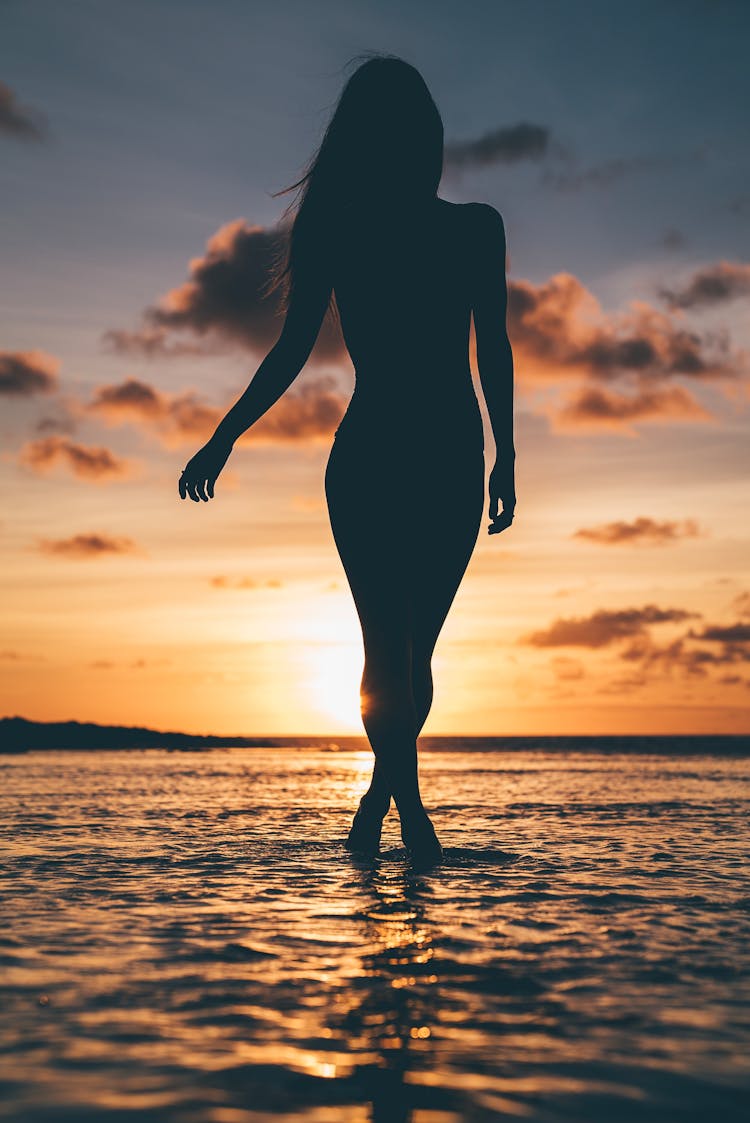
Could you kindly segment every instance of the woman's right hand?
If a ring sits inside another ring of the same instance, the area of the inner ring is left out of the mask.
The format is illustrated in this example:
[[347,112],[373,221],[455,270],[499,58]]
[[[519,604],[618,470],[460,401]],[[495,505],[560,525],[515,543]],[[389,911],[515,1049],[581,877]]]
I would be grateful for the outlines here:
[[[498,457],[489,477],[489,516],[492,521],[488,529],[488,534],[497,534],[508,528],[513,521],[516,503],[514,475],[515,459],[514,455],[509,457]],[[502,502],[502,513],[498,508]]]

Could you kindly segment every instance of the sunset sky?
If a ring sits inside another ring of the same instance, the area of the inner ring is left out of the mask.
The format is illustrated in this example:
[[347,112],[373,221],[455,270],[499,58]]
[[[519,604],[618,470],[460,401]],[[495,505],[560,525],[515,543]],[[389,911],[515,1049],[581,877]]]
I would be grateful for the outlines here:
[[[508,532],[481,537],[434,654],[435,702],[424,733],[750,732],[750,599],[748,493],[750,414],[750,150],[747,144],[749,6],[728,0],[516,2],[214,0],[4,0],[0,7],[0,363],[3,576],[2,715],[146,725],[193,732],[283,734],[360,732],[361,631],[324,508],[323,477],[330,444],[353,387],[352,364],[329,322],[298,381],[237,446],[209,504],[179,500],[178,473],[247,384],[282,328],[274,303],[259,296],[288,196],[270,197],[300,177],[359,51],[388,50],[419,67],[442,114],[447,142],[442,198],[491,202],[504,216],[508,242],[509,328],[516,366],[516,519]],[[471,356],[485,424],[488,473],[495,449]]]

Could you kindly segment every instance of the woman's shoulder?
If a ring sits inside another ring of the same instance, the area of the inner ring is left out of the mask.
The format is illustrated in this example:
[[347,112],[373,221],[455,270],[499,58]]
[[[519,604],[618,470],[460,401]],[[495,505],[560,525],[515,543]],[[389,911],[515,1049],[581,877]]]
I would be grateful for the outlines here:
[[491,204],[484,202],[466,202],[468,203],[459,204],[465,213],[468,220],[480,226],[487,228],[504,228],[504,223],[501,213]]

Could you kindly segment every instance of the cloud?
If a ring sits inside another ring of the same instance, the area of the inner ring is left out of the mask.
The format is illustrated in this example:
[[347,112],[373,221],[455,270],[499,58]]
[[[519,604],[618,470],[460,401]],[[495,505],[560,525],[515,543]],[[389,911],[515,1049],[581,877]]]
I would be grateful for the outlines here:
[[[144,327],[136,332],[108,331],[102,340],[108,346],[149,355],[184,354],[185,343],[167,344],[167,332],[186,331],[208,339],[208,346],[230,342],[257,352],[267,351],[277,342],[283,321],[279,313],[280,292],[264,293],[274,263],[284,253],[289,233],[285,225],[268,228],[250,224],[241,217],[219,228],[207,242],[205,253],[189,262],[189,279],[144,310]],[[313,352],[317,360],[339,360],[347,353],[339,328],[330,315],[325,315]]]
[[50,436],[23,444],[19,454],[18,461],[36,472],[43,472],[53,465],[59,463],[65,464],[76,477],[95,482],[105,482],[130,475],[130,462],[117,456],[104,447],[86,446],[60,436]]
[[675,250],[683,248],[688,240],[683,232],[675,228],[670,227],[664,231],[661,240],[661,245],[670,250]]
[[145,327],[137,331],[113,329],[104,332],[101,338],[104,349],[119,354],[133,355],[146,358],[195,357],[215,356],[224,353],[227,348],[217,339],[212,342],[196,343],[185,341],[170,341],[169,334],[165,327]]
[[680,154],[650,154],[612,158],[583,170],[576,170],[569,160],[569,166],[563,169],[545,168],[541,177],[542,184],[559,191],[579,190],[588,186],[603,188],[635,174],[666,170],[670,170],[676,167],[691,167],[705,159],[705,149],[699,149],[692,152]]
[[216,588],[252,589],[263,588],[272,588],[277,589],[283,587],[283,581],[272,578],[261,580],[250,577],[243,577],[232,579],[225,576],[215,576],[209,579],[211,585]]
[[623,422],[648,421],[710,420],[713,415],[701,405],[690,392],[681,387],[672,387],[661,390],[641,390],[630,396],[597,388],[588,388],[569,395],[553,416],[556,429],[587,427],[620,429]]
[[645,634],[647,625],[677,622],[696,617],[700,614],[672,608],[662,609],[653,604],[646,607],[611,611],[599,610],[588,617],[572,618],[559,618],[547,629],[533,632],[520,637],[519,642],[539,647],[579,646],[591,648],[599,648],[632,636]]
[[744,353],[731,355],[727,332],[701,333],[686,329],[682,321],[642,301],[633,301],[626,313],[605,315],[595,297],[571,274],[561,272],[538,287],[524,281],[511,282],[508,293],[508,330],[512,340],[533,362],[532,376],[539,380],[549,380],[574,373],[604,383],[626,376],[634,376],[646,385],[680,376],[702,379],[735,378],[746,372]]
[[580,661],[564,656],[558,656],[551,660],[551,667],[556,677],[560,681],[572,681],[581,679],[585,676],[584,668]]
[[744,591],[736,596],[732,602],[732,606],[739,616],[750,618],[750,591]]
[[54,555],[79,559],[89,559],[114,554],[132,553],[137,551],[136,542],[127,536],[120,537],[97,533],[81,533],[62,539],[40,539],[37,548],[43,552]]
[[728,625],[713,625],[705,627],[698,633],[691,629],[688,635],[694,638],[718,642],[731,646],[750,644],[750,623],[739,622]]
[[659,295],[671,308],[684,309],[725,303],[738,297],[750,295],[750,264],[726,261],[721,261],[714,265],[699,269],[681,289],[660,288]]
[[13,91],[4,83],[0,81],[0,133],[5,133],[22,140],[42,140],[46,133],[46,124],[42,115],[37,111],[19,104]]
[[38,419],[35,426],[36,431],[42,433],[71,433],[75,431],[76,425],[75,419],[69,415],[62,415],[58,416],[46,415]]
[[26,352],[0,352],[0,395],[27,397],[37,394],[47,394],[57,389],[57,373],[59,366],[59,361],[46,353],[34,350]]
[[560,273],[538,286],[524,280],[509,282],[507,328],[521,378],[529,385],[574,383],[563,399],[541,406],[557,429],[606,428],[627,432],[634,421],[711,420],[713,416],[678,379],[714,384],[726,392],[748,374],[748,355],[742,350],[733,353],[726,329],[699,333],[686,325],[683,311],[666,312],[643,301],[632,301],[624,312],[605,314],[596,298],[572,274]]
[[[558,430],[604,428],[631,435],[634,422],[713,421],[715,416],[678,380],[713,383],[728,394],[727,383],[736,384],[748,371],[746,352],[733,352],[726,329],[698,332],[686,323],[684,308],[661,309],[644,301],[632,301],[623,313],[606,313],[594,295],[571,273],[558,273],[537,286],[526,280],[509,281],[507,324],[521,382],[531,386],[569,383],[562,398],[539,406]],[[231,346],[266,353],[278,339],[282,325],[278,292],[264,294],[272,265],[286,247],[287,227],[264,228],[240,218],[221,227],[208,241],[204,253],[190,262],[189,278],[144,311],[142,327],[129,331],[111,329],[103,335],[103,344],[119,352],[150,357],[216,352]],[[348,355],[339,326],[326,315],[314,349],[314,355],[339,365]]]
[[638,663],[642,671],[651,673],[658,668],[668,673],[682,671],[690,676],[705,677],[709,668],[750,660],[750,653],[744,646],[720,641],[718,648],[688,646],[688,641],[698,639],[709,640],[713,637],[692,630],[663,646],[654,643],[648,636],[638,637],[620,655],[625,661]]
[[659,522],[647,517],[639,517],[631,522],[617,521],[577,530],[571,537],[581,539],[603,545],[642,544],[661,545],[671,543],[681,538],[699,536],[701,532],[695,520],[687,519],[682,521],[666,520]]
[[487,132],[472,140],[447,142],[444,147],[444,156],[446,164],[459,168],[513,163],[525,160],[539,160],[549,152],[550,139],[549,130],[545,127],[524,122],[502,127]]
[[[143,380],[129,378],[119,384],[99,386],[84,410],[102,417],[109,424],[116,425],[125,422],[133,422],[154,433],[169,447],[209,439],[225,411],[201,401],[193,391],[170,394],[159,390]],[[346,407],[346,399],[332,376],[321,376],[302,383],[294,392],[288,390],[240,439],[240,443],[293,443],[328,438],[335,430]]]

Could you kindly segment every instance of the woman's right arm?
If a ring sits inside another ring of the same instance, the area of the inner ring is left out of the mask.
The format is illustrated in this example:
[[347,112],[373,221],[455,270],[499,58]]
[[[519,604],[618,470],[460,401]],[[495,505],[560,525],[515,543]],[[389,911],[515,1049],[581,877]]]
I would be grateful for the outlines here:
[[516,503],[515,486],[515,453],[513,433],[514,416],[513,411],[514,375],[513,355],[507,332],[506,240],[503,220],[499,212],[489,204],[477,203],[471,207],[474,216],[472,268],[472,309],[474,321],[478,370],[496,446],[496,461],[489,478],[490,517],[493,521],[488,533],[497,533],[509,526],[513,518]]

